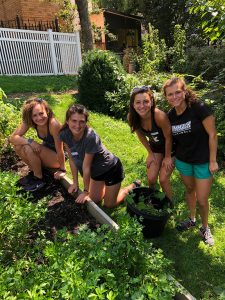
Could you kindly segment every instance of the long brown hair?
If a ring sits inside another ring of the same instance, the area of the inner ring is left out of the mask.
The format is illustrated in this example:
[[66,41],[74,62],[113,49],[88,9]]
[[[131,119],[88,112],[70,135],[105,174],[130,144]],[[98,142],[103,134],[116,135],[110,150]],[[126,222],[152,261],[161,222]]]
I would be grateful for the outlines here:
[[33,108],[37,105],[39,104],[45,108],[48,117],[48,121],[49,120],[54,117],[54,114],[52,110],[44,99],[40,98],[35,98],[28,100],[23,104],[22,113],[22,119],[24,123],[30,127],[36,128],[36,124],[33,122],[32,117]]
[[68,124],[67,123],[71,116],[76,113],[81,114],[85,116],[85,121],[88,122],[89,115],[88,111],[85,106],[84,106],[80,104],[74,104],[72,105],[67,109],[66,114],[66,118],[64,123],[60,131],[65,130],[63,129],[68,128]]
[[170,87],[175,84],[180,83],[181,85],[182,90],[185,92],[185,101],[187,105],[188,106],[189,106],[193,103],[197,101],[198,101],[197,95],[196,94],[192,89],[188,88],[185,82],[182,78],[176,77],[172,77],[174,78],[169,79],[164,83],[163,87],[163,91],[165,98],[166,96],[166,90],[169,86]]
[[142,87],[137,87],[133,88],[132,92],[131,92],[129,108],[128,119],[128,123],[131,128],[131,132],[133,132],[140,128],[141,126],[141,119],[137,112],[136,111],[133,106],[134,104],[135,96],[138,94],[143,93],[141,94],[146,93],[149,95],[152,102],[151,112],[154,113],[155,107],[155,101],[153,93],[149,86],[140,86]]

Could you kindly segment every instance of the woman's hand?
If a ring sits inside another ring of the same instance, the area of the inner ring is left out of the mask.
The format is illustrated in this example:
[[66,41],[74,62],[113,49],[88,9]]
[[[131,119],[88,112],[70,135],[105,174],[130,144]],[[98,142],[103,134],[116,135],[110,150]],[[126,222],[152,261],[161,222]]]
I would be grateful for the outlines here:
[[162,166],[164,166],[167,171],[172,171],[174,167],[174,165],[173,161],[171,157],[164,157],[163,161],[162,162]]
[[150,168],[150,166],[152,163],[156,163],[156,159],[155,158],[154,153],[149,153],[146,160],[146,164],[147,168]]
[[211,173],[212,174],[214,174],[217,170],[218,172],[219,166],[218,168],[218,164],[215,160],[214,162],[209,162],[209,169]]
[[72,194],[77,192],[79,187],[75,184],[71,184],[68,189],[68,193]]
[[38,143],[34,141],[32,141],[32,143],[30,145],[34,152],[36,153],[40,153],[41,151],[41,145]]
[[58,180],[62,178],[66,175],[66,171],[59,170],[55,172],[54,175],[54,179]]
[[75,201],[77,203],[83,204],[84,203],[88,200],[90,200],[89,193],[85,191],[83,192],[79,195]]

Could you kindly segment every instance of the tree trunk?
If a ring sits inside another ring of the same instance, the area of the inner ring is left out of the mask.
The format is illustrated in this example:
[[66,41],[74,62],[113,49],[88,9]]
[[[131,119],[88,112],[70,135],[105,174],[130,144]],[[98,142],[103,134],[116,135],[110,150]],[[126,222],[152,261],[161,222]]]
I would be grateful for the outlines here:
[[92,28],[91,23],[89,18],[88,9],[88,1],[86,0],[75,0],[75,4],[76,3],[80,21],[81,29],[81,40],[83,44],[84,50],[85,52],[93,49],[93,43]]

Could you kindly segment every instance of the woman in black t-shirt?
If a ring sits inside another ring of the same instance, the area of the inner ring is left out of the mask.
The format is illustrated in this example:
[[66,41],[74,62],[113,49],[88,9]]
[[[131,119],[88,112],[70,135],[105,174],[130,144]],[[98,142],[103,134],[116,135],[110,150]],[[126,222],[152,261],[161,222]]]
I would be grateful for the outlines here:
[[218,170],[218,165],[216,160],[217,144],[217,137],[214,118],[208,106],[202,102],[198,101],[195,94],[192,90],[188,89],[184,81],[180,78],[175,77],[166,81],[163,87],[164,94],[167,100],[172,107],[168,114],[171,123],[173,139],[175,144],[175,165],[179,172],[186,188],[186,198],[190,214],[189,219],[182,222],[177,226],[178,230],[183,231],[194,227],[196,223],[195,215],[196,211],[196,203],[198,202],[202,224],[200,230],[200,234],[207,245],[214,245],[214,240],[208,226],[208,219],[209,207],[208,198],[210,193],[212,182],[212,174]]
[[172,199],[172,192],[170,184],[170,176],[173,170],[173,162],[171,158],[172,143],[171,128],[170,123],[166,114],[166,113],[156,108],[153,94],[149,86],[142,86],[140,87],[136,87],[132,90],[128,118],[128,122],[131,128],[131,131],[136,133],[140,141],[146,149],[148,153],[146,161],[147,171],[148,183],[151,188],[154,188],[158,179],[163,190],[169,199]]

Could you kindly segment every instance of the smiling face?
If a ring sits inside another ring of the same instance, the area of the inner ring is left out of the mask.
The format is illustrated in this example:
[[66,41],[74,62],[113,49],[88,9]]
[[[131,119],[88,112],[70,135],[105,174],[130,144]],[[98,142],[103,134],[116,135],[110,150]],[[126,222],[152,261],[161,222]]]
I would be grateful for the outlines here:
[[68,126],[72,133],[74,137],[79,139],[80,138],[83,136],[84,131],[86,127],[86,116],[84,114],[74,113],[70,116],[70,117],[67,122]]
[[150,95],[147,93],[139,93],[137,94],[136,94],[134,99],[133,106],[134,109],[141,118],[144,118],[148,116],[151,111],[152,103],[152,101]]
[[32,113],[32,120],[36,125],[41,126],[45,126],[47,124],[48,120],[48,116],[45,108],[44,105],[40,104],[36,104],[33,108]]
[[183,87],[181,82],[179,82],[172,84],[172,85],[165,88],[165,94],[166,98],[170,105],[176,109],[177,107],[178,109],[183,107],[186,106],[185,97],[185,91]]

